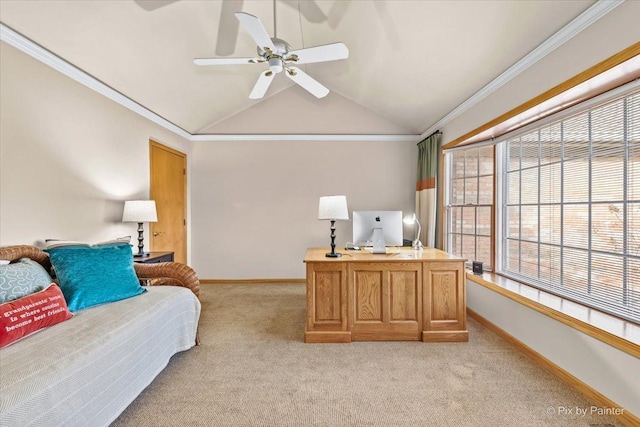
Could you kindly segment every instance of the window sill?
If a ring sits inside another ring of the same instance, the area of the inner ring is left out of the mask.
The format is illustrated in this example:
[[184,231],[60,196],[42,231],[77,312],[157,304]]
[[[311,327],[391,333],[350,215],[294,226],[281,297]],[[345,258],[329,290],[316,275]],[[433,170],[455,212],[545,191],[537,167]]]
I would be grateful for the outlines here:
[[466,275],[467,279],[494,291],[510,299],[548,316],[640,359],[640,325],[630,322],[568,300],[493,273],[485,273],[481,275],[474,274],[468,271]]

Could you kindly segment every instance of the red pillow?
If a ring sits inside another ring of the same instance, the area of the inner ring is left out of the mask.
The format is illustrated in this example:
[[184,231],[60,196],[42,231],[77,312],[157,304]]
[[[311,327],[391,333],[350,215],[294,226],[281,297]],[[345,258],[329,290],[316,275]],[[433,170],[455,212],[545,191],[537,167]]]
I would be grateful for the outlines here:
[[0,304],[0,348],[4,347],[29,335],[39,330],[71,318],[73,314],[68,310],[63,294],[57,284],[53,283],[43,290],[12,301]]

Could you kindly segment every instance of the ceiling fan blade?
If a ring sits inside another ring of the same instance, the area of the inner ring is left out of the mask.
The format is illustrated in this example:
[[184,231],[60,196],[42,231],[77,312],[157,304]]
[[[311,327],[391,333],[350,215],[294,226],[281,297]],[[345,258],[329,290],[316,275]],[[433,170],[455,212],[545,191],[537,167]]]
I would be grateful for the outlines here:
[[248,32],[260,48],[267,48],[273,51],[276,49],[272,41],[260,20],[256,16],[243,12],[237,12],[235,15],[244,29]]
[[304,72],[296,67],[288,67],[285,72],[285,73],[289,78],[309,92],[318,98],[323,98],[329,93],[329,89],[324,86]]
[[196,58],[193,62],[197,65],[227,65],[248,64],[261,62],[265,61],[261,58]]
[[300,64],[304,64],[337,60],[349,58],[349,51],[347,47],[344,43],[334,43],[332,44],[324,45],[291,51],[289,53],[287,58],[291,58],[292,55],[296,55],[299,58],[294,62]]
[[263,98],[271,83],[275,75],[271,70],[267,70],[261,74],[256,83],[249,96],[250,99],[258,99]]

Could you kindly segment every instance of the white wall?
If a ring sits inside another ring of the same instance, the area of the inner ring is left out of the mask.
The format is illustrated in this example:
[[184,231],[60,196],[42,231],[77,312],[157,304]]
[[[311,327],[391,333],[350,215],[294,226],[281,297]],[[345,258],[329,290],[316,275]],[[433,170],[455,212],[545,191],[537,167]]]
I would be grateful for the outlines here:
[[[467,280],[467,306],[474,311],[571,374],[635,415],[640,415],[640,359],[630,355],[558,321],[503,296],[471,281]],[[548,402],[552,405],[563,402]]]
[[189,153],[191,143],[171,133],[4,43],[0,43],[0,245],[25,244],[41,245],[46,238],[72,239],[94,242],[131,234],[135,245],[137,224],[121,223],[124,200],[149,197],[149,138]]
[[[256,141],[252,142],[208,142],[194,143],[192,201],[193,265],[201,278],[214,279],[305,278],[305,269],[302,261],[307,247],[330,246],[330,222],[317,220],[318,198],[323,195],[346,194],[350,215],[352,210],[398,210],[412,212],[414,207],[417,160],[417,145],[412,142],[364,142]],[[352,239],[351,221],[338,221],[336,242],[339,248]],[[405,229],[405,236],[413,238],[413,229]]]

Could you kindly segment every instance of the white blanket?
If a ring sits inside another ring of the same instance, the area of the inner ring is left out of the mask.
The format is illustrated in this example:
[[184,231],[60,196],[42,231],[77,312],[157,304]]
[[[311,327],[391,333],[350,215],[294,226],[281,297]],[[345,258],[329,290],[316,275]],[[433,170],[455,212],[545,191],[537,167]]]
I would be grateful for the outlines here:
[[187,288],[168,286],[148,287],[148,292],[132,298],[79,311],[74,318],[48,328],[0,350],[0,423],[1,427],[18,426],[108,426],[167,365],[172,355],[194,346],[201,302]]

